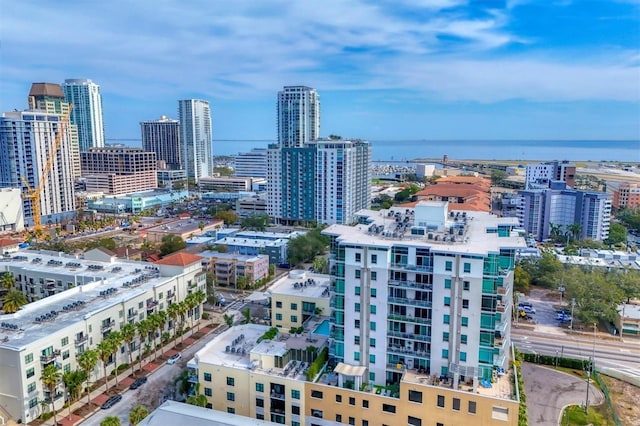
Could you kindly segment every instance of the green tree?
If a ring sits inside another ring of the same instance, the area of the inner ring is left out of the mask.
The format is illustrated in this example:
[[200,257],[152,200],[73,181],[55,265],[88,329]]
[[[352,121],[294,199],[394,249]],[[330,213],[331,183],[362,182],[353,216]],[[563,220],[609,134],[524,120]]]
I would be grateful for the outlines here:
[[582,227],[580,223],[574,223],[572,224],[571,224],[566,227],[567,231],[569,234],[568,238],[567,239],[567,243],[568,245],[570,239],[569,237],[573,237],[574,241],[578,241],[580,238]]
[[531,277],[531,283],[547,288],[556,288],[559,279],[558,277],[563,268],[562,264],[553,253],[544,252],[541,257],[536,259],[530,258],[523,260],[520,264]]
[[492,170],[491,171],[491,181],[492,185],[501,185],[504,180],[506,177],[506,172],[501,170],[494,169]]
[[11,289],[4,297],[3,310],[4,308],[5,313],[14,313],[21,309],[20,308],[28,303],[26,296],[19,290],[15,289]]
[[178,304],[176,303],[172,303],[172,304],[168,306],[167,311],[168,315],[171,320],[171,321],[173,328],[173,333],[174,337],[176,337],[176,333],[177,319],[179,318],[180,314],[180,308]]
[[107,367],[107,363],[111,356],[113,352],[113,342],[107,338],[99,343],[96,348],[98,352],[98,355],[102,363],[105,382],[106,391],[108,392],[109,388],[108,383],[109,383],[109,379],[106,368]]
[[134,367],[133,356],[131,346],[135,340],[136,336],[136,329],[134,325],[135,324],[127,323],[123,325],[120,331],[122,338],[123,343],[126,344],[127,350],[129,355],[131,370],[131,374],[134,375]]
[[206,407],[207,401],[208,403],[206,396],[202,394],[197,394],[199,395],[193,395],[188,397],[186,401],[186,403],[192,405],[202,407]]
[[605,241],[606,244],[612,245],[616,245],[626,243],[627,239],[627,229],[624,225],[617,223],[611,223],[610,225],[608,238]]
[[521,265],[517,265],[514,270],[514,289],[519,292],[528,293],[531,280],[530,274]]
[[[155,324],[159,335],[161,336],[163,333],[167,323],[168,319],[168,315],[166,311],[160,311],[155,314],[156,318],[155,319]],[[165,345],[161,344],[160,351],[162,356],[164,352],[164,346]]]
[[252,215],[242,219],[241,222],[241,228],[251,230],[260,231],[264,231],[269,223],[269,216],[265,214],[260,215]]
[[314,228],[304,235],[291,239],[288,244],[288,262],[294,266],[304,262],[310,261],[319,255],[323,254],[327,249],[329,241],[328,237],[321,234],[321,228]]
[[628,304],[632,300],[630,299],[640,298],[640,271],[631,269],[612,271],[606,274],[607,280],[613,282],[622,292]]
[[[137,330],[140,337],[140,346],[142,347],[143,342],[147,341],[150,334],[154,328],[154,327],[149,317],[148,317],[135,324]],[[140,371],[142,368],[142,362],[143,354],[140,350],[139,361]]]
[[185,298],[185,300],[181,301],[176,304],[178,306],[179,310],[178,312],[179,314],[178,318],[180,323],[180,327],[179,328],[181,332],[180,339],[180,344],[182,344],[183,340],[183,334],[182,332],[184,328],[184,325],[187,313],[189,309]]
[[324,274],[328,273],[328,262],[326,257],[322,256],[318,257],[316,257],[313,261],[313,267],[315,272],[318,273]]
[[232,315],[223,314],[223,318],[225,322],[228,327],[232,327],[233,326],[234,318]]
[[79,354],[77,360],[78,364],[86,376],[87,400],[87,404],[90,404],[90,393],[89,388],[90,376],[93,371],[97,365],[99,358],[99,353],[95,350],[86,350]]
[[9,290],[13,288],[15,284],[15,280],[13,274],[9,272],[6,272],[1,276],[0,281],[0,287],[1,287],[6,290]]
[[219,167],[214,167],[214,173],[218,173],[220,176],[224,176],[228,177],[233,175],[234,173],[234,169],[224,166],[217,166]]
[[562,229],[561,225],[552,223],[549,223],[550,230],[549,237],[556,242],[560,242],[562,235]]
[[237,214],[230,210],[224,210],[222,211],[217,211],[213,217],[218,220],[223,220],[225,224],[226,225],[230,225],[234,224],[237,220]]
[[145,418],[150,414],[148,409],[142,405],[137,405],[132,408],[129,414],[129,422],[134,426],[141,422]]
[[61,379],[62,375],[58,367],[56,367],[55,363],[49,363],[42,371],[41,380],[44,388],[48,390],[49,394],[49,401],[51,404],[51,408],[53,415],[54,425],[58,425],[56,415],[55,402],[57,390],[57,385]]
[[170,234],[163,237],[161,241],[160,250],[163,257],[167,255],[183,249],[186,247],[186,242],[179,236]]
[[100,426],[121,426],[121,422],[118,416],[107,416],[101,421]]
[[85,382],[86,378],[86,373],[82,370],[74,370],[66,372],[62,375],[62,380],[65,386],[68,395],[69,401],[69,415],[71,415],[71,407],[73,403],[79,398],[80,394],[81,385]]
[[632,229],[639,233],[640,233],[640,208],[632,209],[625,209],[627,208],[617,211],[616,218],[622,222],[630,229]]
[[110,342],[113,358],[114,363],[115,379],[115,387],[118,383],[118,374],[117,355],[123,342],[122,334],[118,331],[113,331],[109,333],[107,338]]
[[[196,307],[202,305],[207,299],[206,293],[201,290],[196,291],[198,292],[193,293],[194,295],[193,297],[196,304]],[[197,325],[197,329],[199,332],[200,321],[198,321]]]

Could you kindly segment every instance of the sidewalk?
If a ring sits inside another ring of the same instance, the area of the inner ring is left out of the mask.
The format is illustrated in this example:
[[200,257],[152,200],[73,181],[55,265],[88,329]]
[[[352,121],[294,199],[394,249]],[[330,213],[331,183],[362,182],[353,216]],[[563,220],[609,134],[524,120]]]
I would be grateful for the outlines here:
[[[109,397],[105,392],[105,384],[103,384],[91,392],[89,397],[92,403],[96,405],[94,409],[88,414],[83,417],[74,414],[74,412],[87,404],[87,395],[85,394],[77,401],[71,405],[71,416],[68,407],[59,410],[56,414],[58,425],[69,426],[75,426],[91,416],[101,409],[100,407]],[[153,374],[161,365],[165,363],[167,358],[179,352],[173,348],[180,343],[180,336],[176,340],[170,342],[161,349],[157,350],[158,355],[154,362],[154,352],[152,352],[142,360],[142,373],[147,376]],[[181,352],[192,346],[192,345],[218,329],[227,326],[223,323],[218,322],[217,327],[213,327],[217,318],[213,317],[200,325],[199,331],[197,325],[182,335],[182,345]],[[110,376],[109,385],[110,394],[114,389],[119,389],[120,394],[124,393],[134,381],[131,377],[131,368],[130,366],[117,376],[117,388],[115,386],[115,380]],[[54,420],[51,418],[40,425],[54,426]],[[140,376],[141,370],[138,369],[139,364],[134,361],[135,367],[135,375]],[[196,341],[192,336],[197,333],[205,333],[202,337]],[[102,368],[99,360],[98,367]]]

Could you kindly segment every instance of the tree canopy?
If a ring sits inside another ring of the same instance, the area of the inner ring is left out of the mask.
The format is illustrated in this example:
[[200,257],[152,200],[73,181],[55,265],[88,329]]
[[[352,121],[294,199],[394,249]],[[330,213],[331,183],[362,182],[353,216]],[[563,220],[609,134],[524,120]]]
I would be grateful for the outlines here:
[[224,221],[225,225],[229,225],[233,224],[237,221],[237,217],[236,213],[230,210],[226,210],[222,211],[217,211],[213,217],[216,219]]
[[163,236],[161,242],[160,249],[162,256],[165,256],[185,248],[187,243],[179,236],[170,234]]
[[329,238],[321,234],[321,228],[314,228],[306,234],[290,240],[288,246],[288,263],[292,265],[297,265],[301,263],[311,261],[318,255],[324,253],[328,246],[329,242]]
[[269,217],[266,213],[261,215],[252,215],[242,219],[241,222],[241,227],[244,229],[259,231],[264,231],[269,223]]

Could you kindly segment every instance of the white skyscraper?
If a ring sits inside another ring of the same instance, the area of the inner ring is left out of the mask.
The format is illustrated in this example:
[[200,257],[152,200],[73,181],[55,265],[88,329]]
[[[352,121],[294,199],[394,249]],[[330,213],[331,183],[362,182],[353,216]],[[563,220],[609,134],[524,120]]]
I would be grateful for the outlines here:
[[86,151],[92,147],[104,147],[104,129],[102,107],[102,100],[100,90],[100,86],[87,79],[66,79],[62,86],[66,102],[75,104],[71,116],[71,123],[77,126],[80,151]]
[[292,147],[299,147],[320,137],[320,98],[316,90],[312,88],[304,86],[285,86],[283,90],[278,93],[278,142],[281,148]]
[[[17,111],[4,113],[0,120],[0,149],[5,155],[0,156],[0,180],[4,185],[24,188],[23,179],[35,190],[44,178],[40,201],[40,208],[43,225],[49,221],[53,223],[75,213],[75,206],[72,151],[71,146],[71,131],[68,126],[63,135],[62,143],[53,157],[53,164],[48,175],[43,177],[43,171],[51,152],[52,146],[60,127],[61,114],[42,111]],[[30,200],[24,199],[24,221],[33,224],[33,211]]]
[[193,99],[179,101],[178,117],[180,122],[180,140],[182,147],[182,161],[184,169],[188,178],[194,178],[197,182],[200,178],[211,175],[213,171],[212,148],[212,127],[210,107],[208,101]]

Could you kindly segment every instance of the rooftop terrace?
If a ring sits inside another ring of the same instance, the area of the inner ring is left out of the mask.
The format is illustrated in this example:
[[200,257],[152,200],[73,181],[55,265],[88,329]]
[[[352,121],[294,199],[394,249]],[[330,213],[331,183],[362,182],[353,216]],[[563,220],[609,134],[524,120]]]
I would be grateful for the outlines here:
[[276,282],[269,288],[268,292],[272,294],[301,296],[313,298],[329,297],[329,291],[330,277],[327,275],[313,273],[302,270],[291,270],[289,274],[283,277]]

